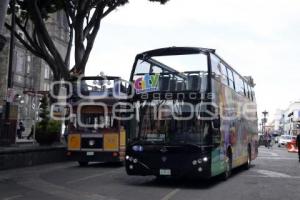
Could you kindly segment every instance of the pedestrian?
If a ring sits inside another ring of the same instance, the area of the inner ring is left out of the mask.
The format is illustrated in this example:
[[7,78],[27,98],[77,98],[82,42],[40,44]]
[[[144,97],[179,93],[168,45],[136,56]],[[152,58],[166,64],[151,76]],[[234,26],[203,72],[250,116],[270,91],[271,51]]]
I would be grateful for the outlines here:
[[272,142],[271,144],[272,140],[272,136],[270,132],[268,132],[268,148],[272,147]]
[[21,120],[18,125],[17,131],[17,135],[18,139],[22,139],[22,132],[26,131],[25,130],[25,128]]
[[298,151],[299,163],[300,161],[300,133],[298,133],[296,140],[296,146],[298,147]]

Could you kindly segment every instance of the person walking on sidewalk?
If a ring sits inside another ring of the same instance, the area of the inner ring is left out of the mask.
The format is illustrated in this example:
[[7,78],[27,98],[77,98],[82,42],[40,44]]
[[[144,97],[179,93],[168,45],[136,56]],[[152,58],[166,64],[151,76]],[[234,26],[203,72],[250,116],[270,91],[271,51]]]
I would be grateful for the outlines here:
[[298,151],[299,163],[300,161],[300,133],[298,133],[296,140],[296,146],[298,147]]
[[18,139],[22,139],[22,134],[25,130],[25,128],[22,121],[20,121],[18,125],[17,131],[17,135]]

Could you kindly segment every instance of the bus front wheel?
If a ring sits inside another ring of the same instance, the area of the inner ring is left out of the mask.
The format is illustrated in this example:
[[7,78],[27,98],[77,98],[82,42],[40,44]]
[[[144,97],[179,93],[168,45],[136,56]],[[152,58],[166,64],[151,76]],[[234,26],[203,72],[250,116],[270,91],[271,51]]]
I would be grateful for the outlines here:
[[78,161],[79,165],[79,166],[83,167],[88,165],[88,162],[84,161]]
[[232,159],[231,152],[229,151],[226,156],[225,159],[225,169],[226,167],[224,174],[223,172],[222,178],[223,180],[227,180],[231,175],[232,169]]

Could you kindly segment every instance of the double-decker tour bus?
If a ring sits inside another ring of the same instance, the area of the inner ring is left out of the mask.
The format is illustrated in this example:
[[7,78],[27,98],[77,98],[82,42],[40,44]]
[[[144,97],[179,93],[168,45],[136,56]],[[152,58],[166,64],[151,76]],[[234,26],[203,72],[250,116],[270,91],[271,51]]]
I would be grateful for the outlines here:
[[126,88],[119,77],[97,77],[82,77],[73,83],[73,90],[71,98],[69,100],[72,112],[67,128],[68,136],[68,156],[73,160],[78,161],[81,166],[85,166],[90,162],[123,162],[125,158],[126,132],[122,122],[117,116],[119,115],[114,110],[114,105],[119,102],[123,93],[126,94]]
[[154,175],[158,177],[173,177],[209,178],[214,176],[221,175],[226,179],[230,176],[232,169],[241,166],[250,167],[251,160],[255,159],[258,153],[257,136],[257,115],[255,97],[253,89],[254,85],[252,78],[242,76],[215,53],[214,49],[183,47],[171,47],[144,52],[136,56],[130,79],[133,85],[131,89],[133,94],[130,99],[134,109],[129,125],[130,129],[127,134],[126,163],[126,170],[128,175]]

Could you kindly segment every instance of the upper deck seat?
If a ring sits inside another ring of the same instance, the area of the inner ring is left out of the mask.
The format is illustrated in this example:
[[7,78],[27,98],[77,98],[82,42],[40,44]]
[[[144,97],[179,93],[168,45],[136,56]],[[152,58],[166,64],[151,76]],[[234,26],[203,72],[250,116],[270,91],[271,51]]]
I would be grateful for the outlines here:
[[188,78],[187,82],[188,81],[187,85],[188,83],[188,88],[186,89],[196,91],[200,90],[201,81],[201,77],[198,75],[189,75]]
[[177,79],[172,78],[171,80],[170,78],[170,88],[169,86],[170,91],[175,91],[176,89]]
[[169,76],[161,76],[159,80],[159,90],[162,91],[169,91],[170,87],[170,80],[171,80]]
[[186,85],[184,81],[183,80],[181,81],[177,81],[176,84],[176,91],[182,91],[186,90]]

